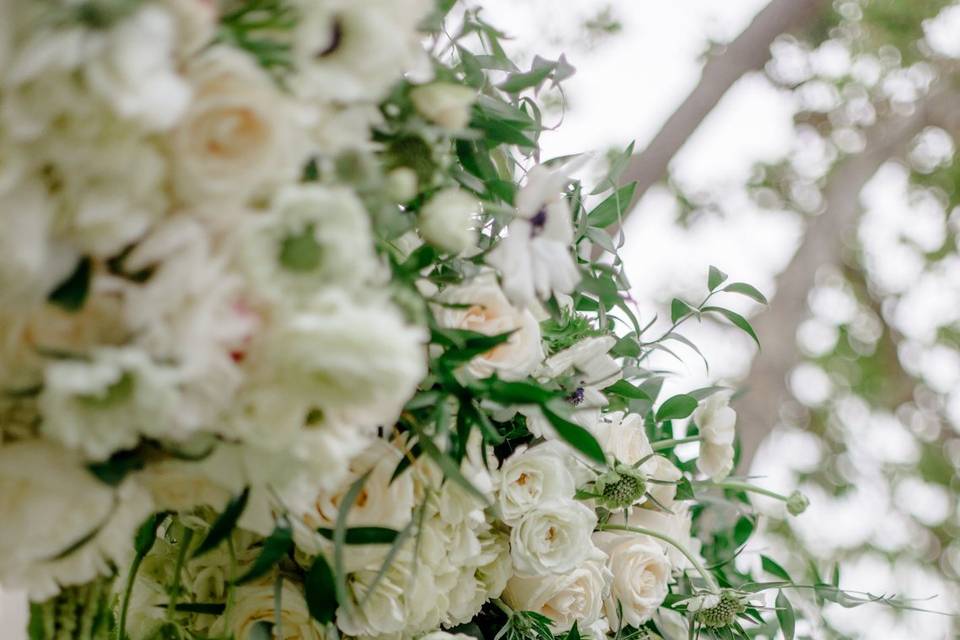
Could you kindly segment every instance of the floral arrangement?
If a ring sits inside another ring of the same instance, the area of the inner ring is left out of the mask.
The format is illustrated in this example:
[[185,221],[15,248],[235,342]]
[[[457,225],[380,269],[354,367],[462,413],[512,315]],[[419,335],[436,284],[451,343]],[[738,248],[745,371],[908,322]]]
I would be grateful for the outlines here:
[[[711,268],[702,304],[673,301],[670,330],[653,337],[633,311],[611,227],[633,194],[615,185],[631,148],[610,160],[607,174],[591,192],[572,176],[577,160],[540,161],[536,140],[545,127],[536,95],[554,91],[573,70],[563,58],[518,70],[478,11],[425,0],[5,0],[0,15],[0,584],[30,593],[32,640],[427,638],[688,638],[746,638],[749,627],[793,637],[795,612],[783,589],[800,588],[771,557],[749,566],[732,562],[758,523],[747,494],[760,488],[733,479],[735,413],[727,404],[731,390],[713,387],[661,398],[665,373],[648,365],[651,352],[694,347],[676,327],[711,313],[753,334],[747,320],[721,305],[727,295],[763,296]],[[853,605],[862,601],[818,580],[816,596]],[[795,514],[807,506],[803,495],[775,495]]]

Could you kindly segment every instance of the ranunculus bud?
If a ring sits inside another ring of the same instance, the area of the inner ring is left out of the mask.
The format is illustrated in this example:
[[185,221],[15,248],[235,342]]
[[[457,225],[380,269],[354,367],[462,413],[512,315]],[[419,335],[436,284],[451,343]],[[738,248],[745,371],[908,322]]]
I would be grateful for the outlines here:
[[421,233],[426,241],[443,250],[456,254],[462,252],[476,243],[476,231],[474,227],[474,220],[479,208],[477,200],[466,192],[456,188],[449,188],[441,191],[432,197],[420,212],[419,220]]
[[438,82],[416,87],[410,92],[410,97],[417,111],[428,120],[448,130],[459,130],[465,128],[470,122],[470,109],[476,97],[476,91],[469,87],[451,83]]
[[809,499],[804,494],[799,491],[793,491],[786,501],[787,510],[792,516],[797,516],[803,513],[809,505]]
[[418,187],[418,181],[416,172],[409,168],[405,167],[399,167],[389,172],[386,177],[386,187],[388,195],[395,201],[401,203],[405,203],[411,200],[417,195]]

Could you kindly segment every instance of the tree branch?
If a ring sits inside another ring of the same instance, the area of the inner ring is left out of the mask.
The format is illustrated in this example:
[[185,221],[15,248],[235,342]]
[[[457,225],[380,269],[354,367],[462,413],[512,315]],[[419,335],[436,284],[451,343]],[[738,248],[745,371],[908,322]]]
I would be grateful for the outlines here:
[[950,107],[958,98],[957,93],[938,89],[921,101],[911,116],[883,118],[869,130],[864,150],[843,160],[831,173],[824,194],[824,212],[810,220],[801,244],[789,265],[778,279],[776,293],[767,310],[758,315],[753,323],[763,349],[755,358],[748,376],[742,386],[746,391],[736,403],[741,449],[740,469],[746,472],[761,441],[777,423],[781,404],[788,396],[786,377],[798,358],[796,333],[807,312],[807,295],[814,285],[817,270],[824,265],[840,265],[845,244],[855,231],[860,209],[860,195],[864,186],[884,162],[902,152],[923,127],[932,124],[949,126]]

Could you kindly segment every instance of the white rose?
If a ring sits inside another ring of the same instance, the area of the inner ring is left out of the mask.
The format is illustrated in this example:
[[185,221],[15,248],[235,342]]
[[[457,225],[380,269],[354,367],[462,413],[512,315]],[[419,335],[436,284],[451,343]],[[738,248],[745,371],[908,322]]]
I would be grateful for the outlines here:
[[525,377],[538,365],[542,358],[541,334],[538,322],[529,310],[518,310],[511,305],[497,283],[488,273],[464,285],[448,288],[441,293],[442,302],[458,305],[471,305],[467,308],[438,307],[437,320],[442,327],[470,330],[488,335],[496,335],[513,331],[509,339],[488,352],[475,357],[467,366],[469,373],[481,378],[488,377],[495,373],[504,379],[519,379]]
[[[638,508],[631,510],[627,525],[648,529],[668,537],[694,555],[699,555],[701,546],[699,540],[691,533],[692,519],[688,504],[684,502],[676,502],[672,508],[672,513],[652,509]],[[689,561],[677,547],[664,541],[656,540],[666,552],[671,565],[675,568],[688,568],[692,567]]]
[[585,505],[572,499],[566,499],[542,503],[528,512],[511,530],[511,556],[518,574],[532,576],[565,573],[577,566],[595,550],[591,540],[591,535],[597,523],[596,513]]
[[575,492],[575,482],[565,462],[555,448],[540,445],[513,454],[504,462],[499,474],[497,497],[502,519],[508,524],[513,525],[532,509],[547,501],[572,498]]
[[701,436],[700,453],[697,463],[699,470],[715,481],[723,480],[733,470],[736,413],[728,404],[730,394],[716,393],[708,398],[694,413],[693,422],[699,427]]
[[247,55],[233,48],[218,47],[205,51],[189,70],[189,78],[194,87],[194,99],[170,137],[171,157],[174,164],[174,185],[179,196],[190,203],[199,203],[209,199],[242,202],[276,185],[296,180],[306,155],[297,126],[299,117],[268,75]]
[[442,82],[437,82],[416,87],[410,92],[410,97],[416,109],[422,116],[448,130],[460,130],[466,127],[470,121],[470,109],[476,98],[477,92],[473,88],[457,84]]
[[137,484],[127,481],[117,488],[107,486],[90,473],[76,454],[49,442],[34,440],[0,446],[0,517],[4,523],[0,530],[0,582],[6,587],[27,589],[32,600],[41,601],[57,594],[62,585],[79,585],[112,572],[114,566],[124,566],[131,559],[133,534],[153,509],[149,496]]
[[281,391],[309,402],[322,411],[324,421],[341,422],[369,428],[392,424],[426,372],[426,335],[421,327],[409,325],[394,305],[387,300],[372,299],[361,303],[352,299],[346,291],[331,288],[320,293],[307,309],[279,319],[267,331],[262,343],[250,353],[251,366],[258,369],[264,383],[275,385]]
[[[225,635],[230,634],[237,639],[248,638],[254,625],[261,621],[273,624],[278,617],[275,610],[274,579],[241,586],[234,591],[234,604],[230,611],[215,622],[211,630],[213,635]],[[300,586],[288,579],[283,581],[280,596],[281,605],[279,616],[285,640],[324,640],[327,636],[322,626],[311,617]]]
[[609,587],[611,575],[605,563],[605,555],[594,548],[592,557],[563,573],[528,577],[515,576],[509,581],[503,596],[504,601],[516,610],[533,611],[551,618],[551,628],[558,632],[568,630],[576,622],[579,627],[588,627],[600,618]]
[[420,212],[419,217],[420,230],[426,241],[443,250],[457,255],[476,244],[477,235],[474,225],[480,203],[472,196],[457,188],[448,188],[432,196]]
[[621,626],[617,616],[618,608],[622,610],[624,623],[638,627],[649,619],[666,597],[671,573],[671,566],[665,549],[653,539],[644,535],[607,532],[596,532],[593,537],[595,544],[609,556],[608,565],[612,572],[613,578],[610,593],[605,604],[606,614],[613,627]]

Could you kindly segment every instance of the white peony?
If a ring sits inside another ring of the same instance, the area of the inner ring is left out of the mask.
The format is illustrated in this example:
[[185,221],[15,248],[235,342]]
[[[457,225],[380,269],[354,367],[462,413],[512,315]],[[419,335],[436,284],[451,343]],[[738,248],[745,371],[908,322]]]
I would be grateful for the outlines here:
[[188,77],[194,88],[194,99],[170,137],[171,160],[174,167],[174,186],[179,197],[189,203],[201,203],[206,200],[243,202],[280,184],[295,181],[307,156],[301,128],[306,122],[272,80],[254,61],[241,51],[226,47],[214,47],[195,60],[188,70]]
[[222,636],[229,634],[238,639],[248,638],[254,625],[261,621],[272,624],[279,618],[284,640],[325,640],[326,633],[323,627],[311,617],[301,587],[289,579],[283,580],[280,595],[280,612],[275,611],[274,581],[273,578],[238,587],[234,593],[233,607],[215,622],[211,629],[212,635]]
[[134,532],[153,510],[149,496],[137,484],[127,481],[116,489],[100,482],[86,469],[83,462],[75,453],[45,441],[23,441],[0,447],[0,512],[4,523],[0,530],[0,580],[6,587],[26,589],[33,600],[43,600],[57,594],[62,586],[82,584],[113,571],[113,566],[123,566],[130,560]]
[[729,405],[729,393],[716,393],[711,396],[694,412],[693,421],[699,428],[701,437],[700,452],[697,462],[698,469],[715,481],[720,481],[727,477],[733,469],[736,413]]
[[168,366],[155,363],[140,349],[103,347],[92,352],[89,359],[63,359],[52,362],[46,367],[43,389],[39,397],[39,404],[43,417],[41,429],[46,436],[68,447],[81,449],[89,459],[104,460],[116,451],[134,447],[142,435],[160,439],[183,439],[199,426],[178,421],[178,380],[176,372]]
[[517,216],[507,227],[507,235],[488,255],[486,261],[501,273],[505,294],[517,305],[530,306],[555,294],[570,294],[581,278],[570,246],[573,241],[571,214],[562,192],[568,180],[564,174],[552,171],[541,165],[533,168],[528,174],[526,184],[516,196]]
[[296,306],[311,298],[318,289],[336,286],[356,286],[371,278],[378,268],[369,218],[361,202],[348,188],[315,185],[289,185],[275,196],[268,214],[250,220],[244,232],[244,247],[239,258],[240,267],[248,274],[255,293],[274,305],[287,304]]
[[519,574],[531,576],[566,573],[588,558],[595,549],[590,537],[597,523],[597,517],[593,510],[569,497],[539,504],[527,513],[511,530],[511,556],[516,570]]
[[430,84],[414,87],[410,93],[410,97],[417,111],[428,120],[437,124],[446,129],[454,131],[464,129],[470,122],[470,109],[477,96],[476,90],[470,87],[457,84],[443,82],[436,82]]
[[510,579],[503,595],[504,601],[516,610],[533,611],[551,618],[551,628],[557,632],[569,630],[576,621],[579,627],[589,627],[600,618],[609,589],[611,574],[606,564],[605,554],[594,548],[591,556],[566,572],[559,574],[536,575],[528,577],[516,576]]
[[475,227],[475,219],[479,209],[479,202],[465,191],[457,188],[447,188],[432,196],[419,213],[419,224],[421,233],[427,242],[449,253],[458,254],[475,245],[477,238]]
[[488,352],[475,357],[467,366],[468,371],[475,376],[482,378],[495,374],[506,379],[520,379],[532,372],[542,359],[541,333],[537,320],[529,310],[519,310],[512,306],[495,280],[487,273],[466,284],[444,290],[440,295],[442,302],[452,305],[469,305],[466,309],[451,306],[437,307],[436,315],[438,323],[445,328],[465,329],[489,335],[513,332],[509,339]]
[[[610,593],[605,604],[606,613],[612,627],[619,627],[623,623],[638,627],[649,619],[666,597],[671,576],[671,566],[665,549],[651,537],[630,533],[598,532],[593,535],[593,542],[608,555],[608,564],[613,576]],[[618,620],[618,610],[622,610],[623,620]]]
[[540,445],[522,451],[518,451],[505,460],[500,470],[497,489],[498,504],[502,521],[513,526],[532,509],[547,501],[572,498],[576,490],[574,478],[557,448]]

